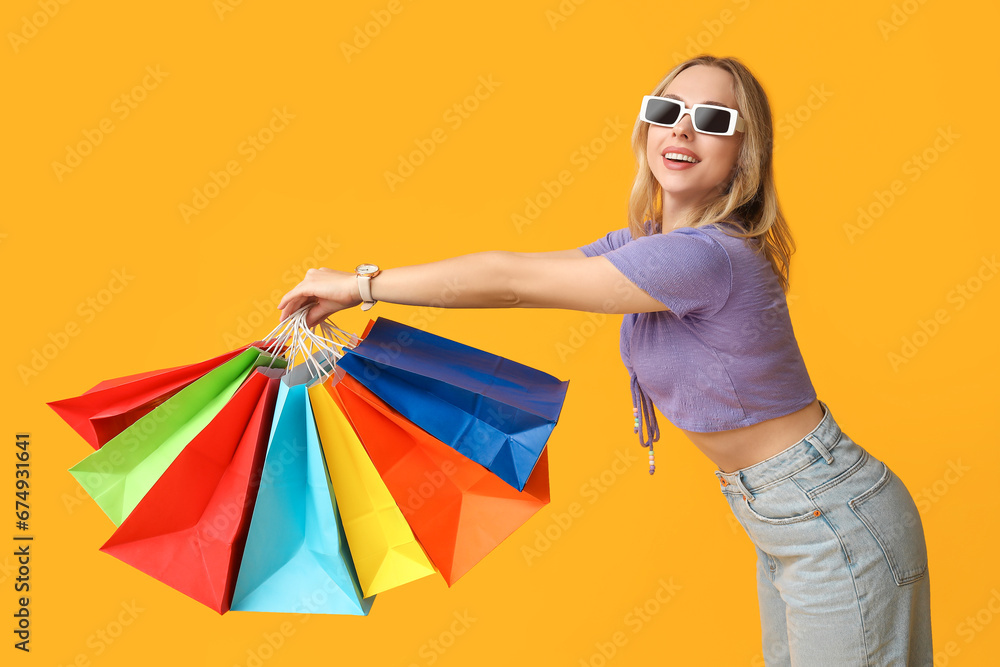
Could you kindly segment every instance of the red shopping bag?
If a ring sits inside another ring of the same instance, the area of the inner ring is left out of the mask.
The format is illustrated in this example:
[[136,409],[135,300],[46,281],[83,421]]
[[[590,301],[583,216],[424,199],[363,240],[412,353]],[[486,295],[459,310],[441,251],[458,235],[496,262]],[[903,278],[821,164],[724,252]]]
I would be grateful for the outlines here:
[[103,381],[79,396],[48,402],[49,406],[93,447],[98,449],[189,384],[242,352],[258,342],[244,346],[213,358],[198,363],[146,372]]
[[256,368],[214,419],[185,447],[101,549],[221,613],[229,610],[263,466],[282,369]]
[[469,459],[409,421],[349,375],[339,371],[340,379],[325,385],[348,417],[376,468],[422,546],[450,587],[549,501],[547,447],[542,453],[523,490],[519,491],[480,464]]

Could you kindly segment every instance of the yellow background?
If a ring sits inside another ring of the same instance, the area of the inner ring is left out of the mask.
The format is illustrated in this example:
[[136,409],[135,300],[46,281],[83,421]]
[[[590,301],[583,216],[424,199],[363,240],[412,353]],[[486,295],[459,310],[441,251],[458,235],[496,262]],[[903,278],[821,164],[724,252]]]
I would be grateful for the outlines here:
[[[368,618],[213,612],[98,550],[114,527],[65,470],[92,451],[44,402],[79,394],[102,379],[204,360],[267,333],[277,322],[276,301],[314,265],[349,270],[363,260],[391,267],[483,250],[543,251],[581,246],[622,225],[634,164],[628,141],[641,99],[676,63],[701,51],[741,58],[762,81],[775,112],[777,187],[799,248],[793,259],[789,300],[795,331],[817,391],[846,432],[893,468],[918,500],[929,544],[936,665],[992,665],[1000,645],[1000,574],[997,570],[997,376],[996,331],[1000,284],[991,265],[1000,239],[991,196],[997,189],[995,2],[598,2],[440,3],[410,0],[344,3],[11,1],[2,9],[4,149],[0,264],[6,297],[2,480],[0,535],[12,546],[14,433],[30,432],[32,457],[32,652],[13,650],[13,547],[0,556],[0,649],[5,664],[69,665],[202,664],[553,665],[762,664],[752,546],[720,495],[712,464],[662,418],[656,475],[649,477],[632,426],[627,376],[618,357],[618,317],[566,311],[425,310],[382,304],[372,311],[529,364],[572,382],[560,423],[550,440],[552,503],[450,589],[437,576],[379,595]],[[513,222],[564,169],[573,178],[527,226]],[[393,189],[385,177],[437,130],[442,141]],[[181,212],[232,160],[239,171],[187,222]],[[53,166],[103,125],[110,130],[68,173]],[[335,318],[340,327],[360,332],[369,317],[358,309]],[[848,236],[860,208],[877,213],[860,235]],[[524,551],[547,532],[556,538],[529,563]],[[653,603],[662,580],[680,587],[665,604]],[[558,522],[574,501],[584,508],[566,529]],[[244,141],[261,133],[269,142],[251,157]],[[268,137],[274,110],[294,116]],[[630,611],[646,603],[657,612],[638,623]]]

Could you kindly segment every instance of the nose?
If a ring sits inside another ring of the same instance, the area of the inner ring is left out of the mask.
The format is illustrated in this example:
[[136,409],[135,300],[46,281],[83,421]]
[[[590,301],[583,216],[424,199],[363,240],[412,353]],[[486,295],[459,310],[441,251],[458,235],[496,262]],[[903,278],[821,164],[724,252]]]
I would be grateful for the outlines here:
[[677,123],[671,128],[675,135],[682,135],[689,138],[693,135],[693,121],[689,110],[685,109]]

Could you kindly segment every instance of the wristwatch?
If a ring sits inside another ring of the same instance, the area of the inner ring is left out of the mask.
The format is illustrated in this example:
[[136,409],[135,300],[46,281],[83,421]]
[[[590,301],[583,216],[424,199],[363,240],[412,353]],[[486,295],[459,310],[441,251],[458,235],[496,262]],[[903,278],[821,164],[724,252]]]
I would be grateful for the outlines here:
[[377,265],[369,263],[362,263],[356,267],[355,271],[358,279],[359,290],[362,300],[361,310],[369,310],[377,302],[372,298],[371,285],[371,280],[379,274],[380,270]]

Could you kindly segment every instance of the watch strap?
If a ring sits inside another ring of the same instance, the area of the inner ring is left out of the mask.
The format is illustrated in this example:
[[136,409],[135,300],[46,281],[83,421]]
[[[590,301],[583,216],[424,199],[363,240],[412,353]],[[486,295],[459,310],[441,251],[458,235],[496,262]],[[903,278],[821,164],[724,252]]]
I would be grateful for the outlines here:
[[359,287],[359,291],[362,301],[361,310],[369,310],[376,302],[372,297],[371,286],[371,280],[372,276],[359,274],[357,277]]

